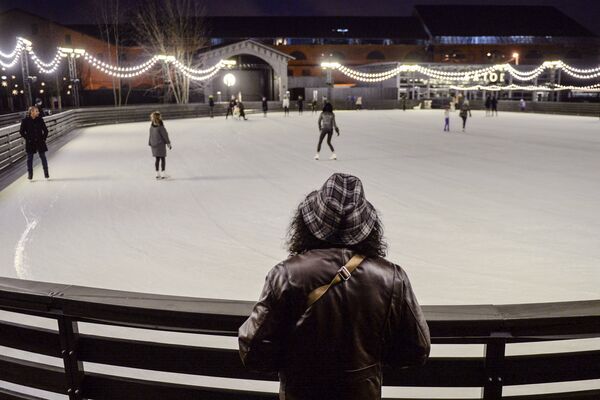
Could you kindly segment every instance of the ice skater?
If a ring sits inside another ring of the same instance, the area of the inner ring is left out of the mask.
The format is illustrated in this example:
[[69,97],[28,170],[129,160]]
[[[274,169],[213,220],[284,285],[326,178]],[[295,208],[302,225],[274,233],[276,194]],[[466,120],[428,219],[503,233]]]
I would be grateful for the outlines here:
[[469,101],[465,99],[462,104],[460,108],[460,112],[459,115],[463,122],[462,125],[462,132],[465,132],[466,126],[467,117],[471,117],[471,110],[469,105]]
[[358,96],[355,102],[355,109],[358,110],[362,110],[362,96]]
[[226,114],[226,120],[230,114],[233,118],[234,114],[234,109],[236,105],[236,101],[235,96],[231,96],[231,100],[229,102]]
[[319,155],[321,148],[322,143],[326,135],[327,137],[327,143],[332,153],[330,159],[335,160],[337,159],[334,148],[331,143],[334,128],[339,137],[340,132],[335,120],[335,115],[333,112],[333,107],[330,103],[326,103],[320,115],[318,120],[318,124],[320,135],[318,143],[317,152],[315,156],[315,160],[319,160]]
[[239,115],[239,118],[243,118],[243,120],[248,120],[246,117],[245,113],[245,109],[244,105],[242,101],[238,101],[237,104],[238,111]]
[[485,108],[485,117],[490,116],[491,105],[492,103],[491,96],[488,94],[486,97],[485,104],[484,102]]
[[445,122],[444,127],[444,131],[445,131],[449,132],[450,130],[449,126],[450,118],[450,109],[449,105],[446,105],[444,111],[444,120]]
[[491,116],[498,116],[498,100],[496,96],[493,96],[491,99]]
[[521,112],[525,112],[526,108],[526,103],[524,99],[522,98],[521,98],[519,103],[520,109]]
[[48,150],[46,143],[46,140],[48,136],[48,130],[39,110],[35,105],[28,108],[27,116],[22,120],[20,128],[20,134],[25,140],[25,148],[27,155],[27,160],[28,180],[33,181],[33,158],[35,153],[37,153],[42,163],[45,178],[50,179],[49,175],[47,159],[45,154]]
[[[151,121],[151,125],[149,131],[149,141],[148,143],[152,150],[152,154],[155,160],[156,179],[166,179],[167,175],[165,174],[166,160],[166,146],[172,151],[172,146],[166,129],[165,128],[159,111],[155,111],[150,115]],[[160,171],[159,168],[159,163],[160,165]]]
[[284,112],[284,116],[289,116],[290,99],[288,94],[285,94],[283,100],[282,105]]
[[314,97],[311,103],[312,114],[316,113],[317,112],[317,108],[318,104],[316,97],[315,99]]
[[212,95],[210,95],[209,98],[209,114],[210,118],[213,118],[214,116],[214,108],[215,104],[214,99]]
[[297,104],[299,113],[299,115],[302,115],[303,114],[304,100],[302,96],[299,96],[297,100]]
[[266,98],[266,97],[263,96],[262,99],[262,110],[265,118],[267,116],[268,108],[268,102]]

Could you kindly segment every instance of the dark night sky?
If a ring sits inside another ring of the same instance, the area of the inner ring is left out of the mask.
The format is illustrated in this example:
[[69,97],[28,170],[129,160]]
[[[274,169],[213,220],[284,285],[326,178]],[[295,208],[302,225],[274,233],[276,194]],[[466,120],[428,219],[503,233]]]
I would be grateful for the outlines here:
[[[222,0],[204,1],[207,15],[226,15],[255,16],[278,15],[326,15],[330,16],[341,15],[410,15],[414,4],[457,4],[532,5],[550,5],[556,7],[600,36],[600,25],[597,21],[600,17],[600,0],[490,0],[486,1],[478,0],[373,0]],[[92,0],[69,1],[65,0],[0,0],[0,11],[12,8],[21,8],[64,23],[96,23],[92,11]],[[135,0],[120,0],[127,4]]]

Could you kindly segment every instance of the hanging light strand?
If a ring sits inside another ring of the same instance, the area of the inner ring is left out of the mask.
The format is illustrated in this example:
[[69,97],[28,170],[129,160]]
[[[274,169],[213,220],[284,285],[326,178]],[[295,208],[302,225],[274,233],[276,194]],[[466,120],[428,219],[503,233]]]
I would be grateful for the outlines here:
[[205,75],[200,75],[188,72],[189,68],[185,68],[185,66],[177,61],[173,63],[176,69],[177,69],[184,75],[191,80],[196,81],[204,81],[209,79],[215,76],[222,68],[222,63],[220,62],[207,70],[213,71]]
[[84,59],[96,67],[117,73],[122,73],[129,74],[137,72],[143,70],[147,70],[159,61],[159,56],[154,56],[147,61],[141,64],[132,66],[125,67],[113,65],[104,62],[91,55],[87,50],[83,55]]
[[5,53],[1,51],[0,52],[0,57],[10,59],[14,58],[16,56],[20,55],[21,51],[25,48],[25,44],[21,38],[17,38],[16,44],[14,49],[9,53]]
[[50,74],[55,72],[61,64],[63,59],[62,54],[59,49],[56,54],[50,63],[46,63],[39,59],[33,50],[29,50],[29,55],[39,71],[46,74]]

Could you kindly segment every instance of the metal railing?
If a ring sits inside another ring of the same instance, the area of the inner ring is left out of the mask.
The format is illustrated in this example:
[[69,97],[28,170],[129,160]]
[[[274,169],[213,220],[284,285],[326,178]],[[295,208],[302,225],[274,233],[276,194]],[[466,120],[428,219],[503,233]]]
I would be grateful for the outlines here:
[[[157,331],[182,332],[209,335],[236,336],[238,328],[251,312],[252,302],[192,298],[136,293],[21,280],[0,277],[0,309],[55,320],[57,329],[45,329],[13,322],[0,321],[0,346],[62,359],[62,367],[0,355],[0,380],[27,387],[68,395],[70,399],[172,399],[275,400],[276,394],[238,389],[234,383],[229,389],[164,382],[153,378],[152,371],[156,371],[246,380],[276,381],[276,376],[251,372],[244,368],[236,350],[102,336],[79,333],[78,324],[82,322],[112,326],[142,328]],[[596,400],[600,398],[600,390],[585,390],[566,393],[502,397],[503,388],[509,386],[600,379],[600,350],[507,356],[505,352],[507,344],[600,337],[600,301],[591,301],[516,305],[428,306],[423,307],[431,331],[433,343],[446,345],[467,344],[485,344],[484,357],[433,357],[422,367],[411,369],[384,368],[384,386],[482,388],[482,399],[535,400]],[[85,371],[83,362],[148,370],[147,379],[137,379],[120,376],[117,372],[99,373]],[[29,395],[0,389],[0,399],[34,399]]]

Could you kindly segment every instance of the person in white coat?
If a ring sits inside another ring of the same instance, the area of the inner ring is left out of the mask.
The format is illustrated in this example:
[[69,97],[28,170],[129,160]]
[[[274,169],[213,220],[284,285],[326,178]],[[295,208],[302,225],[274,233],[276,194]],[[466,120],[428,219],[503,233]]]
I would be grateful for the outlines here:
[[283,98],[283,100],[282,104],[284,112],[284,116],[289,116],[290,99],[288,94],[285,94]]

